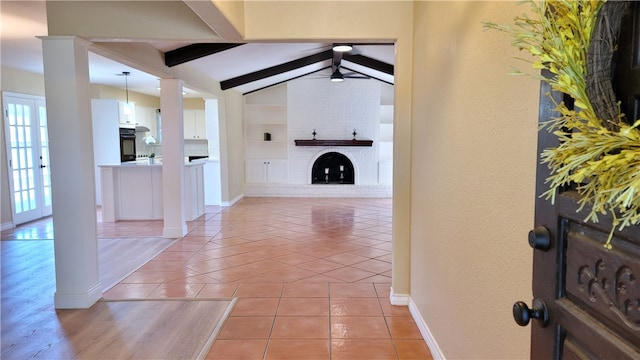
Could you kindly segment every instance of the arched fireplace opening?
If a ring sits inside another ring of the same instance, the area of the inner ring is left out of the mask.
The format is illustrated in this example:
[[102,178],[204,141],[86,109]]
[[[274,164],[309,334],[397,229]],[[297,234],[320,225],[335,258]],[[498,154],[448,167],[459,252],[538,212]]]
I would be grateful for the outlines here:
[[313,163],[311,178],[312,180],[312,184],[354,184],[354,168],[352,162],[344,155],[337,152],[329,152],[322,155]]

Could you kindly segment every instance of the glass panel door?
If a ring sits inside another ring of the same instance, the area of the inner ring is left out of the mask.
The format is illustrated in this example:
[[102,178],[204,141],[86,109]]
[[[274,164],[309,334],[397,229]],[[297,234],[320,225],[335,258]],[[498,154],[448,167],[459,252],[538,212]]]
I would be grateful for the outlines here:
[[5,130],[7,149],[9,181],[10,185],[14,225],[20,224],[46,216],[51,215],[51,192],[47,128],[46,115],[46,106],[43,98],[24,95],[4,94],[3,99],[5,106]]
[[36,105],[38,109],[39,132],[40,152],[40,162],[42,185],[41,183],[42,191],[42,198],[40,201],[42,208],[42,216],[47,216],[52,214],[52,208],[50,168],[49,153],[48,127],[46,112],[46,104],[44,100],[37,100]]

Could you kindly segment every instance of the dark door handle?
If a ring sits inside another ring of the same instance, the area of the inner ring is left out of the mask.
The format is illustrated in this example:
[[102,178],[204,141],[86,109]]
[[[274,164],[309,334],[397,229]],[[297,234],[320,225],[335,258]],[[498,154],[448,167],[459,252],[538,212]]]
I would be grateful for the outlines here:
[[543,300],[538,299],[534,299],[533,302],[532,309],[529,308],[526,303],[520,301],[516,302],[513,306],[513,316],[516,323],[521,326],[525,326],[529,324],[531,318],[541,320],[543,327],[547,326],[549,321],[549,316],[548,311],[546,305]]
[[528,240],[529,244],[532,248],[537,250],[546,251],[550,248],[551,244],[551,238],[550,234],[548,230],[545,226],[538,226],[529,232],[528,236]]
[[46,166],[44,165],[40,165],[40,168],[46,168]]

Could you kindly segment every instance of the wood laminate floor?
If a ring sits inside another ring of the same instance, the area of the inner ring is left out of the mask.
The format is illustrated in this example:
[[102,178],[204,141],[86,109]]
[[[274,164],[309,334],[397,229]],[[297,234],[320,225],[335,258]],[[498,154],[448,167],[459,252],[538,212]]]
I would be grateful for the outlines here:
[[[185,298],[237,298],[237,302],[207,355],[208,359],[240,360],[287,359],[368,359],[432,359],[429,350],[407,308],[389,304],[391,278],[391,199],[369,199],[245,198],[229,208],[207,207],[205,216],[187,224],[189,233],[105,293],[105,299]],[[123,221],[112,224],[98,223],[99,237],[161,236],[162,222],[138,222]],[[52,302],[52,295],[41,282],[52,282],[52,274],[40,274],[37,264],[31,263],[25,270],[38,276],[39,280],[26,284],[13,286],[12,291],[24,292],[25,307],[37,307],[39,303]],[[2,233],[2,239],[32,238],[49,233],[47,220]],[[52,319],[24,318],[46,329]],[[15,271],[2,274],[4,299],[5,274],[10,278]],[[6,256],[3,250],[3,269]],[[19,240],[24,243],[34,240]]]

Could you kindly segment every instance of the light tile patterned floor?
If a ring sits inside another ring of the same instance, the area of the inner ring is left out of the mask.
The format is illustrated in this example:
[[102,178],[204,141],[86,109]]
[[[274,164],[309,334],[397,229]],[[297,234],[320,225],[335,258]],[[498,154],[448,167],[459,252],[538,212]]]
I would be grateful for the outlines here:
[[[391,199],[375,199],[245,198],[230,208],[208,207],[204,216],[188,224],[188,234],[130,276],[104,294],[105,298],[182,297],[239,297],[238,302],[206,358],[231,360],[252,359],[431,359],[431,354],[407,308],[392,306],[388,300],[391,280]],[[136,236],[159,236],[162,231],[162,221],[122,221],[115,223],[99,223],[99,237]],[[52,226],[45,221],[31,223],[31,228],[24,227],[2,233],[2,238],[52,238]]]

